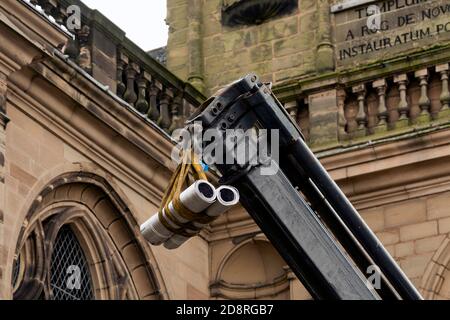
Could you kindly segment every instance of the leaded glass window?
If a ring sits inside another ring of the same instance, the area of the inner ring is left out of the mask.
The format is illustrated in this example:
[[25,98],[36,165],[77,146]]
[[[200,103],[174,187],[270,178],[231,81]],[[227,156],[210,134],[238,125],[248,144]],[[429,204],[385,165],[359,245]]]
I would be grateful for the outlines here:
[[92,300],[94,296],[91,277],[87,260],[84,254],[81,246],[70,226],[63,226],[59,231],[56,239],[54,243],[53,248],[50,271],[50,284],[54,300]]

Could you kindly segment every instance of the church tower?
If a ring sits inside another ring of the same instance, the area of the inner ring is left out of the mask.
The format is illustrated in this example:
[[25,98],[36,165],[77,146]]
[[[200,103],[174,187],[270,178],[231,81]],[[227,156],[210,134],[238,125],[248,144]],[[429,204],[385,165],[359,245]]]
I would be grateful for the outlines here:
[[207,0],[168,0],[168,11],[167,22],[169,26],[168,57],[168,68],[203,91],[208,94],[249,72],[257,72],[264,80],[278,84],[291,82],[299,78],[334,70],[333,52],[331,41],[330,10],[329,0]]

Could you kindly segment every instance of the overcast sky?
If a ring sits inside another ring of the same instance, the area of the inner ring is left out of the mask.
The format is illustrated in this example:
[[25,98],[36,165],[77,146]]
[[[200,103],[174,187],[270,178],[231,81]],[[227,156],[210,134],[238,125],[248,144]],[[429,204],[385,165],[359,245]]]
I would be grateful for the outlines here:
[[102,0],[81,0],[89,7],[100,11],[118,26],[126,32],[128,38],[130,39],[146,51],[167,45],[168,29],[165,23],[166,13],[166,0],[128,0],[124,1]]

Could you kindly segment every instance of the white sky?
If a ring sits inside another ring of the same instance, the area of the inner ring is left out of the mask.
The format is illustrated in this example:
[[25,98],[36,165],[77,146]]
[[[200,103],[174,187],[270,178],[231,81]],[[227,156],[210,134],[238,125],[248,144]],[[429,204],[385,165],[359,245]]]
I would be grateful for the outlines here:
[[168,29],[165,23],[166,13],[166,0],[128,0],[124,1],[102,0],[81,0],[90,8],[99,10],[105,16],[115,23],[119,27],[126,32],[128,38],[134,42],[146,51],[167,45]]

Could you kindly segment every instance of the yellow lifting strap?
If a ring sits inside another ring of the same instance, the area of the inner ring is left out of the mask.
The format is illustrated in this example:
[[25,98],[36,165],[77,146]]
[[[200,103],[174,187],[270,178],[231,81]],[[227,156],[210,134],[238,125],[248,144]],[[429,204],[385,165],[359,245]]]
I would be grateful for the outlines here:
[[[197,157],[193,151],[185,151],[182,156],[182,160],[176,169],[169,183],[169,185],[163,197],[158,213],[161,223],[171,232],[188,237],[192,237],[198,232],[191,222],[195,220],[201,223],[207,223],[212,221],[202,213],[194,213],[184,207],[180,200],[180,196],[184,184],[188,184],[188,176],[191,171],[196,180],[204,180],[208,181],[207,177]],[[169,209],[169,205],[171,201],[177,213],[184,219],[190,221],[187,223],[183,223],[174,217]],[[190,233],[186,232],[186,228],[195,232],[196,233]],[[163,210],[167,217],[171,223],[167,221],[163,214]],[[191,160],[189,164],[189,155],[191,155]],[[175,225],[180,228],[173,227]]]

